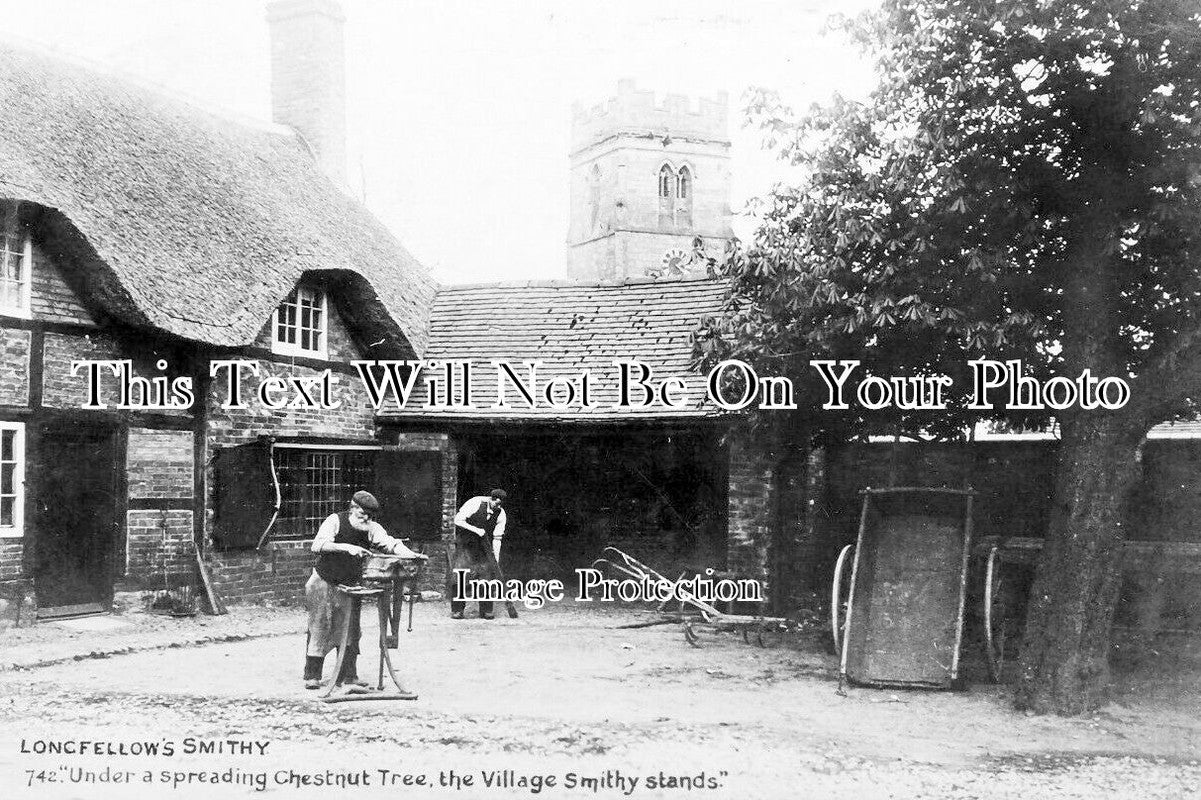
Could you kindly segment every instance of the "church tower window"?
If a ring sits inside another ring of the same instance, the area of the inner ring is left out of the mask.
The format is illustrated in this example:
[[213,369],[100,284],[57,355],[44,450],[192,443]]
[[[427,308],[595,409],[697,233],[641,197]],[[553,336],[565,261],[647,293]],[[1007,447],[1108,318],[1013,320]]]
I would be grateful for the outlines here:
[[687,166],[682,166],[678,172],[675,215],[675,224],[677,228],[692,229],[692,205],[693,183],[691,173]]
[[659,196],[658,225],[659,229],[673,229],[675,225],[675,207],[677,188],[677,175],[670,165],[665,164],[660,167],[658,178]]
[[672,198],[675,192],[675,176],[670,166],[665,164],[661,168],[659,172],[659,197],[662,199],[668,199]]
[[599,166],[593,164],[589,173],[588,187],[589,230],[592,234],[596,232],[599,220],[600,204],[600,183],[601,179]]

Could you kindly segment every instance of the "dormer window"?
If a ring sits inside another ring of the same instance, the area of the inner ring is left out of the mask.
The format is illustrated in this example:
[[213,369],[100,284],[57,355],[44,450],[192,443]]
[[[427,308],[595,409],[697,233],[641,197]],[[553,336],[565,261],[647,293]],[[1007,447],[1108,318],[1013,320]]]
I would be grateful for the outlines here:
[[32,249],[30,236],[19,221],[17,204],[12,203],[0,204],[0,314],[25,318],[30,318],[30,298],[32,263]]
[[279,306],[273,317],[273,328],[272,351],[282,355],[304,356],[325,359],[327,355],[328,314],[326,293],[321,289],[305,286],[297,286]]

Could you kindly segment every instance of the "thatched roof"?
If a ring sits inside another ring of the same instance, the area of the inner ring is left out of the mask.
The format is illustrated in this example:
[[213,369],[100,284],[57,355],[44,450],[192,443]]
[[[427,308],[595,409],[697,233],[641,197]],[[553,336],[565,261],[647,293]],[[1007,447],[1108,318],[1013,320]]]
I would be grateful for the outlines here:
[[420,355],[426,347],[428,314],[436,288],[432,277],[364,207],[344,195],[319,171],[302,140],[273,126],[241,124],[150,89],[0,42],[0,197],[32,202],[52,210],[57,231],[75,235],[82,257],[98,266],[88,270],[87,291],[105,311],[130,324],[151,327],[192,340],[222,346],[248,345],[304,272],[333,270],[356,309],[347,316],[367,335]]
[[[688,421],[722,417],[724,413],[708,400],[704,375],[694,372],[692,337],[703,317],[719,315],[727,286],[723,281],[700,279],[660,281],[640,278],[590,285],[552,280],[442,287],[438,293],[431,318],[430,343],[425,355],[428,361],[471,360],[474,368],[472,409],[431,407],[424,381],[419,379],[403,411],[385,405],[381,415],[389,419],[456,422],[520,421],[533,423]],[[509,387],[506,392],[509,408],[492,408],[497,396],[496,370],[491,361],[509,361],[520,376],[527,377],[521,362],[538,361],[536,376],[540,386],[554,378],[575,376],[586,370],[592,375],[591,408],[571,407],[556,410],[539,397],[532,408]],[[653,368],[655,383],[664,378],[682,378],[688,390],[676,393],[679,406],[617,407],[616,359],[637,360]],[[426,370],[431,377],[440,377],[440,370]]]

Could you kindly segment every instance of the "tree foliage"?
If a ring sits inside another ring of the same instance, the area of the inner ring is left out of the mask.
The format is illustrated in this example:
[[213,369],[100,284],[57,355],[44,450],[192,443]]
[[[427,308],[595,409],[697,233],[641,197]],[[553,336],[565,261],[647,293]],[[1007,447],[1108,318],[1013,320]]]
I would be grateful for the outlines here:
[[[879,82],[866,103],[835,99],[796,120],[765,95],[751,108],[781,156],[804,170],[798,185],[777,187],[761,204],[762,222],[752,241],[735,249],[719,270],[732,281],[724,317],[711,322],[697,342],[703,361],[733,356],[751,362],[762,374],[787,375],[811,387],[810,358],[857,358],[876,375],[947,374],[966,393],[965,363],[972,358],[1021,359],[1032,376],[1120,376],[1130,379],[1132,400],[1119,411],[1071,409],[1055,413],[1061,434],[1049,529],[1032,595],[1017,696],[1019,705],[1042,711],[1081,712],[1100,703],[1125,528],[1124,500],[1138,479],[1138,446],[1151,425],[1189,412],[1201,389],[1201,6],[1194,0],[885,0],[881,8],[846,26],[874,58]],[[854,434],[926,431],[951,436],[976,416],[959,399],[950,411],[933,414],[813,414],[811,391],[809,413],[765,412],[765,421],[814,424],[836,439]],[[1012,420],[1024,424],[1047,422],[1042,415]]]
[[[864,104],[836,98],[794,122],[767,94],[756,97],[750,109],[786,159],[805,168],[801,185],[777,187],[761,204],[762,226],[723,266],[735,283],[725,314],[700,341],[703,356],[744,358],[770,374],[790,374],[812,383],[805,361],[814,357],[859,358],[877,374],[945,373],[965,391],[964,364],[970,358],[1021,358],[1032,375],[1075,374],[1086,366],[1139,380],[1134,396],[1149,424],[1177,413],[1198,382],[1181,379],[1180,370],[1199,360],[1201,173],[1201,48],[1195,1],[1059,2],[952,0],[889,0],[879,12],[853,21],[848,29],[875,58],[880,83]],[[970,414],[942,413],[935,416],[843,420],[858,429],[960,431]]]

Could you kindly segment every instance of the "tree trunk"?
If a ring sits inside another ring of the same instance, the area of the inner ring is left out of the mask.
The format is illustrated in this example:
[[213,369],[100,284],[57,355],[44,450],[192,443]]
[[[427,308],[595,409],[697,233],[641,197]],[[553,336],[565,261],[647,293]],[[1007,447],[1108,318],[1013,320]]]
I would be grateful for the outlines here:
[[1073,716],[1099,707],[1108,682],[1108,658],[1111,624],[1121,581],[1121,560],[1127,525],[1125,515],[1129,496],[1142,474],[1138,453],[1143,432],[1132,433],[1138,426],[1117,414],[1081,414],[1066,431],[1060,446],[1049,529],[1032,588],[1015,699],[1017,708]]

